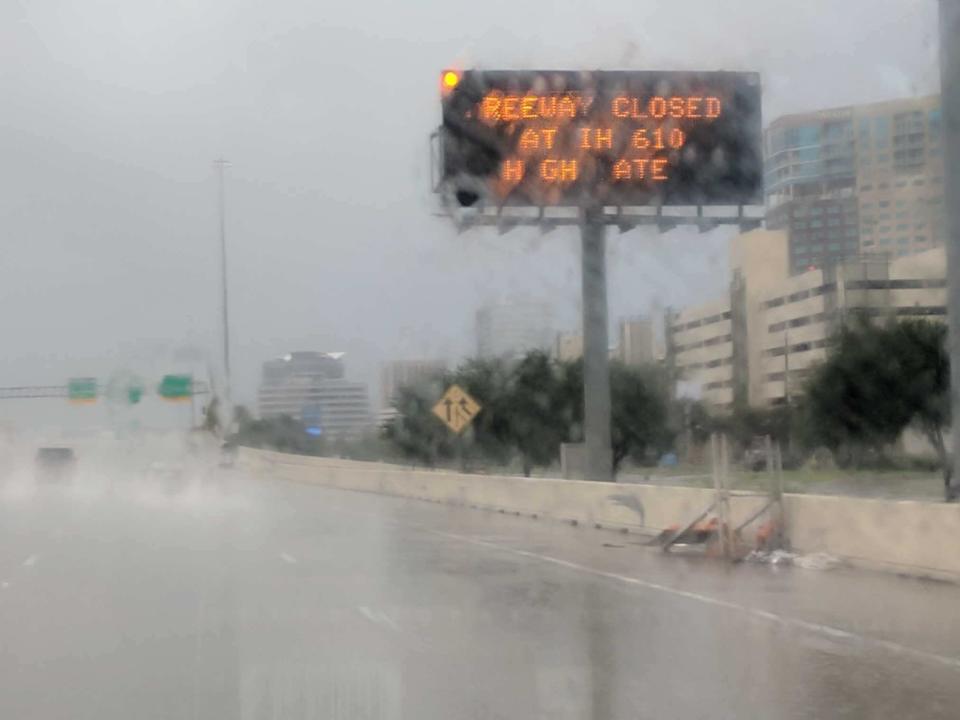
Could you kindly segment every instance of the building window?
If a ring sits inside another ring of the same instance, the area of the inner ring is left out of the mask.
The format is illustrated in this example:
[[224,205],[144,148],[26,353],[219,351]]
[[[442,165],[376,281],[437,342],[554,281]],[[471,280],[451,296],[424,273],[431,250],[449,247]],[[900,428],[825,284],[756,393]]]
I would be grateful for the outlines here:
[[877,156],[877,161],[880,163],[884,163],[889,161],[889,155],[887,154],[881,154]]
[[868,239],[863,242],[864,247],[873,247],[875,243],[872,239]]
[[810,215],[819,216],[823,214],[823,208],[819,206],[812,206],[810,209]]
[[895,228],[899,231],[903,231],[908,229],[910,225],[906,224],[898,224]]
[[915,179],[912,184],[915,186],[921,186],[925,185],[925,181],[922,179]]
[[882,208],[886,208],[890,207],[890,201],[883,200],[885,201],[879,201],[879,207]]
[[878,231],[882,234],[889,233],[890,229],[890,226],[880,226]]
[[882,182],[878,184],[878,188],[881,189],[888,189],[890,184],[886,182]]
[[901,245],[905,245],[909,244],[909,239],[906,237],[902,237],[898,238],[898,244]]
[[919,243],[923,243],[927,240],[926,236],[922,235],[919,235],[915,237],[915,241]]

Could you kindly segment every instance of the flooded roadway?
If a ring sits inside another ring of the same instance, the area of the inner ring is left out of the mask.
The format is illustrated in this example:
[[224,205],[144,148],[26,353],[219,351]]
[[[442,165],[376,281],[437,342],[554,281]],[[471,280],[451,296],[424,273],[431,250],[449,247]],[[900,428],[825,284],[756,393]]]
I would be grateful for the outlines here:
[[742,565],[728,569],[698,558],[665,557],[632,536],[394,498],[358,494],[224,472],[173,484],[119,477],[93,486],[3,488],[0,503],[0,718],[119,718],[380,719],[442,720],[484,718],[954,718],[960,707],[960,588],[950,585],[842,570],[824,572]]

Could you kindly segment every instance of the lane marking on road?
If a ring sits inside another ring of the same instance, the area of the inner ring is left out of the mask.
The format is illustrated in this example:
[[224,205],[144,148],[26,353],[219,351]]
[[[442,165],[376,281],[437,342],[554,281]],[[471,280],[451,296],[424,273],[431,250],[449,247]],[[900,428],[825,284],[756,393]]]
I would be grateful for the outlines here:
[[[907,657],[936,663],[960,671],[960,658],[942,655],[904,645],[893,641],[862,635],[832,626],[794,618],[701,594],[594,568],[564,559],[498,544],[473,537],[433,529],[418,523],[394,521],[395,525],[421,531],[430,534],[547,563],[629,585],[689,599],[703,604],[743,613],[747,616],[779,625],[804,630],[824,637],[858,643]],[[367,518],[370,514],[341,506],[335,509],[344,514]],[[358,492],[330,486],[318,486],[338,492]]]
[[32,554],[22,561],[22,567],[31,567],[35,565],[37,561],[38,557],[36,554]]
[[293,556],[289,554],[284,552],[285,553],[280,553],[280,558],[285,562],[289,564],[297,564],[297,559]]
[[858,634],[832,626],[786,616],[695,592],[683,590],[629,576],[602,570],[552,556],[502,545],[471,537],[437,530],[420,525],[414,525],[417,529],[434,535],[555,565],[580,572],[633,586],[664,593],[712,606],[740,612],[750,617],[765,620],[782,626],[800,629],[833,639],[856,642],[870,647],[879,648],[908,657],[937,663],[960,671],[960,658],[946,656],[900,644],[896,642]]
[[400,632],[400,627],[394,620],[381,611],[372,609],[366,606],[357,606],[357,610],[368,620],[373,623],[378,625],[385,626],[396,632]]
[[385,623],[395,631],[399,633],[401,629],[398,623],[392,618],[383,611],[378,611],[377,613],[383,622]]

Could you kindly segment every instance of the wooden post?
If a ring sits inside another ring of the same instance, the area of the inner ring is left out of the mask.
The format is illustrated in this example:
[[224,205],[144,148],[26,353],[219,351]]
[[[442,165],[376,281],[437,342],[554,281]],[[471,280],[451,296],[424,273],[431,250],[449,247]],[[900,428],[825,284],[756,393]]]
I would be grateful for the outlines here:
[[786,514],[783,497],[783,475],[781,446],[778,441],[775,447],[775,489],[777,504],[776,528],[777,536],[777,547],[780,549],[789,549],[788,536],[786,522]]
[[731,551],[728,540],[729,520],[729,506],[726,487],[727,481],[727,471],[728,461],[726,436],[713,433],[711,437],[711,456],[716,503],[716,509],[718,521],[718,538],[722,556],[728,560],[731,556]]

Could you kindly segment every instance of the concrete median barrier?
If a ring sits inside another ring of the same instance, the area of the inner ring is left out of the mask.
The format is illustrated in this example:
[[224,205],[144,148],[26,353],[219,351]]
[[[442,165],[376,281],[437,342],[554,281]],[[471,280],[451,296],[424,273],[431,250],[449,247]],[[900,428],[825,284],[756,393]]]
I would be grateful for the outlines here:
[[[504,512],[653,535],[672,525],[686,523],[708,506],[714,496],[710,489],[654,485],[605,483],[557,479],[468,474],[367,462],[301,456],[242,448],[239,457],[242,466],[277,477],[349,490],[419,499]],[[838,496],[786,495],[785,508],[788,534],[793,550],[803,553],[824,552],[857,566],[960,581],[960,506],[925,502],[873,500]],[[735,492],[731,494],[731,520],[736,525],[759,509],[766,497]]]

